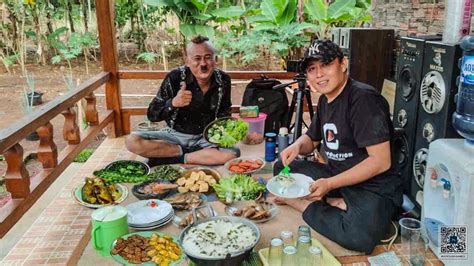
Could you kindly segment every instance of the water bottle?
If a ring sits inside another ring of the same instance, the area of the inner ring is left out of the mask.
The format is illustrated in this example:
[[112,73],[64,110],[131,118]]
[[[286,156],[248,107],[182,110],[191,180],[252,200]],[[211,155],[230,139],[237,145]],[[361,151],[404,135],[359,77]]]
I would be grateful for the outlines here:
[[463,57],[460,65],[461,71],[459,90],[456,99],[456,110],[453,114],[453,125],[459,134],[468,140],[468,142],[474,145],[474,36],[470,35],[463,38],[461,42],[461,47],[463,50]]
[[270,132],[265,134],[266,139],[265,140],[265,161],[270,162],[274,161],[276,158],[276,133]]
[[289,145],[289,141],[288,128],[284,127],[282,127],[279,129],[278,142],[278,152],[280,160],[281,158],[280,153]]

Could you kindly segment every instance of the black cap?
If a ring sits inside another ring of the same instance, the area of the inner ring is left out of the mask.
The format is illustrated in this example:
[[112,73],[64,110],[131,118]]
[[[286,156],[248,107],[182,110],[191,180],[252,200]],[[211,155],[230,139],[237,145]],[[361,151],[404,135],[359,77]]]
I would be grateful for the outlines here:
[[301,64],[301,70],[306,71],[307,66],[308,62],[314,59],[320,59],[323,63],[328,63],[332,62],[335,58],[343,58],[344,56],[339,46],[333,42],[327,39],[321,40],[314,40],[311,44],[306,50]]

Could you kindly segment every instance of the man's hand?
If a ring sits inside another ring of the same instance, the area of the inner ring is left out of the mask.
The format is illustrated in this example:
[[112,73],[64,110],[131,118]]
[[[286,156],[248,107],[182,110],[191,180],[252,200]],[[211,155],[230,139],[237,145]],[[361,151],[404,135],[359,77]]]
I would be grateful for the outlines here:
[[281,159],[284,166],[288,165],[296,158],[300,151],[300,148],[299,143],[295,143],[289,146],[281,152]]
[[187,106],[191,103],[192,97],[192,92],[188,90],[186,90],[186,84],[183,82],[181,82],[180,85],[180,89],[177,94],[173,99],[172,102],[172,106],[175,107],[183,107]]
[[317,200],[321,200],[328,192],[332,190],[329,180],[326,178],[320,178],[311,184],[309,189],[311,193],[311,194],[305,197],[306,200],[315,201]]

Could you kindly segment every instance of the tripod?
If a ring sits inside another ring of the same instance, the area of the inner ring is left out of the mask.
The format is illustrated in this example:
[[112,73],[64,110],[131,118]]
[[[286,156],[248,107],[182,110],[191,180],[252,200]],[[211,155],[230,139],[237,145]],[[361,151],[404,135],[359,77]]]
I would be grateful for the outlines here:
[[[293,82],[278,85],[273,87],[274,89],[278,89],[286,87],[296,83],[298,83],[298,88],[294,91],[289,111],[290,116],[287,122],[287,127],[290,132],[294,128],[293,141],[294,142],[301,136],[303,123],[308,129],[308,125],[304,122],[303,117],[304,106],[303,105],[304,101],[304,97],[306,98],[308,111],[309,111],[311,120],[313,119],[314,111],[313,109],[310,90],[306,86],[306,77],[304,73],[298,73],[294,78]],[[295,122],[291,124],[293,113],[296,107]]]

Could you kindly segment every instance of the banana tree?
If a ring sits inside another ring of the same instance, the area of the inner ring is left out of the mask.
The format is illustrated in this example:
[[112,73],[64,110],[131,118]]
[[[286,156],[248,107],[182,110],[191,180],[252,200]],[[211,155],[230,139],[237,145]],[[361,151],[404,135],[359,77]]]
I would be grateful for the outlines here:
[[240,6],[229,6],[217,8],[215,0],[193,0],[189,1],[185,0],[145,0],[145,4],[164,8],[168,8],[180,19],[180,25],[179,29],[185,40],[199,34],[209,37],[210,39],[214,39],[215,35],[215,27],[207,25],[210,21],[218,22],[218,23],[242,16],[246,11]]
[[309,23],[303,22],[299,23],[296,16],[297,10],[297,0],[263,0],[260,5],[261,13],[251,17],[248,19],[256,23],[256,25],[252,30],[257,32],[257,35],[265,34],[270,42],[263,48],[268,50],[271,54],[279,56],[286,60],[292,57],[297,57],[300,53],[301,48],[308,43],[309,36],[305,34],[305,30],[314,27],[314,25]]
[[317,38],[325,38],[329,37],[329,29],[334,26],[344,27],[359,26],[366,22],[370,22],[372,18],[370,14],[371,0],[336,0],[328,5],[324,0],[305,0],[305,18],[307,22],[314,23],[316,26],[312,28]]

